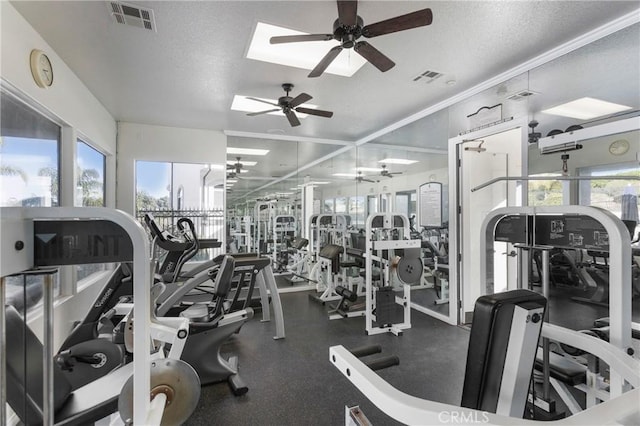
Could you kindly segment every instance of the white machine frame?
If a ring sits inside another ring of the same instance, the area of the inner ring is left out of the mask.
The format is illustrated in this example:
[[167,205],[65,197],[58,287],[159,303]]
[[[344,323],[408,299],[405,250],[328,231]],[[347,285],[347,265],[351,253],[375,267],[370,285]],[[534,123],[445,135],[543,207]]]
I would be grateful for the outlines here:
[[[391,283],[390,266],[388,259],[384,259],[380,252],[384,250],[391,250],[421,247],[421,240],[400,239],[396,240],[379,240],[373,238],[376,231],[398,229],[394,224],[394,218],[399,217],[404,221],[400,228],[404,231],[401,238],[407,238],[410,234],[409,221],[405,214],[388,212],[389,213],[376,213],[369,216],[366,223],[365,268],[365,290],[366,304],[365,311],[366,331],[367,335],[371,335],[389,332],[399,336],[403,330],[411,328],[411,315],[410,286],[402,283],[403,297],[396,297],[396,303],[403,306],[403,322],[382,327],[373,327],[376,316],[373,312],[376,308],[375,290],[372,283],[372,277],[374,264],[378,265],[385,275],[383,282]],[[383,227],[374,227],[373,222],[380,217],[383,223]]]
[[[592,218],[599,222],[607,231],[609,238],[609,281],[617,284],[609,286],[610,316],[610,345],[625,353],[628,349],[632,348],[631,333],[632,320],[631,315],[631,244],[628,230],[620,220],[610,212],[599,207],[575,206],[515,207],[498,208],[490,212],[483,221],[481,229],[482,234],[481,243],[481,290],[486,291],[488,280],[488,273],[493,267],[493,238],[495,226],[503,217],[511,215],[530,215],[557,214],[580,215]],[[627,388],[624,377],[611,365],[611,381],[610,386],[612,398],[621,395]],[[543,336],[552,338],[546,335],[546,324],[543,328]],[[592,349],[588,347],[583,349],[593,354]],[[570,344],[563,340],[559,341]]]
[[[140,303],[134,304],[132,313],[136,319],[133,323],[134,360],[132,361],[134,382],[133,403],[134,408],[133,423],[150,425],[159,423],[165,403],[166,396],[160,393],[150,401],[150,371],[149,367],[152,356],[149,350],[149,344],[151,337],[151,322],[150,289],[152,281],[152,269],[150,259],[150,245],[147,234],[141,224],[128,214],[118,210],[104,208],[70,207],[2,207],[0,211],[2,219],[0,228],[4,241],[14,242],[20,240],[24,242],[24,249],[18,251],[13,249],[3,250],[0,266],[2,277],[30,269],[34,266],[33,252],[34,248],[33,221],[39,219],[103,219],[116,223],[129,235],[133,248],[133,298]],[[45,367],[46,376],[43,381],[46,391],[52,397],[53,381],[53,311],[52,306],[53,300],[52,295],[45,297],[45,333],[43,353],[51,364]],[[6,342],[4,335],[5,314],[4,309],[4,286],[0,290],[0,341],[0,366],[5,367]],[[0,371],[0,414],[4,420],[6,399],[6,384],[4,371]],[[46,398],[43,404],[43,424],[53,424],[52,398]],[[159,333],[166,336],[167,329]]]

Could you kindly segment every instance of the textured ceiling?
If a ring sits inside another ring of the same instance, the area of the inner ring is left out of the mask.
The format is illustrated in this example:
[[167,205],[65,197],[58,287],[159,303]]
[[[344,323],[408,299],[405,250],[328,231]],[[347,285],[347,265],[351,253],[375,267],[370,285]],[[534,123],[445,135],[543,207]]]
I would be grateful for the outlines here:
[[[370,39],[370,43],[395,61],[397,66],[384,74],[367,63],[351,78],[327,74],[315,79],[306,78],[308,71],[247,59],[246,54],[256,22],[264,22],[311,33],[330,33],[338,11],[334,1],[130,1],[154,11],[157,33],[116,24],[111,20],[106,1],[14,1],[13,5],[46,40],[117,120],[157,125],[229,131],[233,134],[256,134],[257,139],[230,136],[229,144],[272,145],[260,135],[273,134],[301,138],[324,138],[352,143],[432,106],[598,27],[638,9],[638,1],[359,1],[358,12],[366,24],[429,7],[434,16],[432,25]],[[283,117],[267,115],[252,117],[229,109],[234,93],[272,99],[282,95],[281,84],[285,82],[295,83],[294,93],[306,92],[313,96],[313,103],[335,113],[332,119],[309,117],[299,127],[291,128]],[[428,138],[422,137],[433,125],[428,119],[378,137],[376,142],[442,149],[446,147],[446,132]],[[318,159],[342,146],[322,144],[313,149],[310,144],[297,146],[296,162]],[[279,176],[290,171],[286,161],[274,157],[262,162],[268,168],[253,173],[262,177]],[[444,73],[443,77],[430,84],[412,82],[413,77],[428,69]],[[553,82],[554,92],[565,83],[569,93],[575,76],[556,70]],[[537,99],[536,109],[544,108],[543,102],[556,102],[557,95]],[[548,81],[541,71],[535,83],[543,92]],[[635,51],[628,60],[637,68],[638,55]],[[534,80],[527,78],[524,84],[531,85]]]

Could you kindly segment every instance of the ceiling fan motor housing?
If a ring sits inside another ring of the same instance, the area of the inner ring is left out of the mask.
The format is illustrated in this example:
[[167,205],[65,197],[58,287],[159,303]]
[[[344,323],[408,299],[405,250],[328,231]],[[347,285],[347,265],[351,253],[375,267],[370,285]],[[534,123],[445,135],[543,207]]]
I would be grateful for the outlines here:
[[356,26],[347,26],[343,24],[337,18],[333,25],[333,32],[334,38],[340,42],[342,47],[346,49],[350,48],[354,46],[357,39],[361,37],[362,33],[363,20],[360,16],[356,16]]

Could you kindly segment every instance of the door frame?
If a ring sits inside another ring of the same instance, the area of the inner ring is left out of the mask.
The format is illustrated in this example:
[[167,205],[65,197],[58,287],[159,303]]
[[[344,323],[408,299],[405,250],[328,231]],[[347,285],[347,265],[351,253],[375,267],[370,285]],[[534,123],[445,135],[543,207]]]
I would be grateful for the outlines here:
[[[459,160],[463,142],[470,140],[483,138],[519,128],[521,135],[521,175],[526,176],[528,172],[528,117],[523,117],[465,134],[459,135],[449,139],[448,145],[449,193],[449,262],[450,266],[449,273],[449,290],[450,302],[449,316],[439,318],[453,325],[463,324],[465,319],[464,307],[462,301],[463,296],[460,279],[461,241],[461,235],[460,231],[461,221],[460,215],[462,194],[460,188],[462,183],[460,162]],[[520,205],[527,206],[527,185],[521,185],[520,198]]]

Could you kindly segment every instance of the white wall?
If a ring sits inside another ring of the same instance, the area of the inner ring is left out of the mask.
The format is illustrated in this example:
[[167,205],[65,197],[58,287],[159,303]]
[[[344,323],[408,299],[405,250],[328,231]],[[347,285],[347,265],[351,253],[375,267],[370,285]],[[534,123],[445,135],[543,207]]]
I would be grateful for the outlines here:
[[220,131],[178,128],[122,122],[118,124],[117,183],[117,208],[132,214],[135,214],[135,164],[137,160],[205,164],[226,164],[226,135]]

